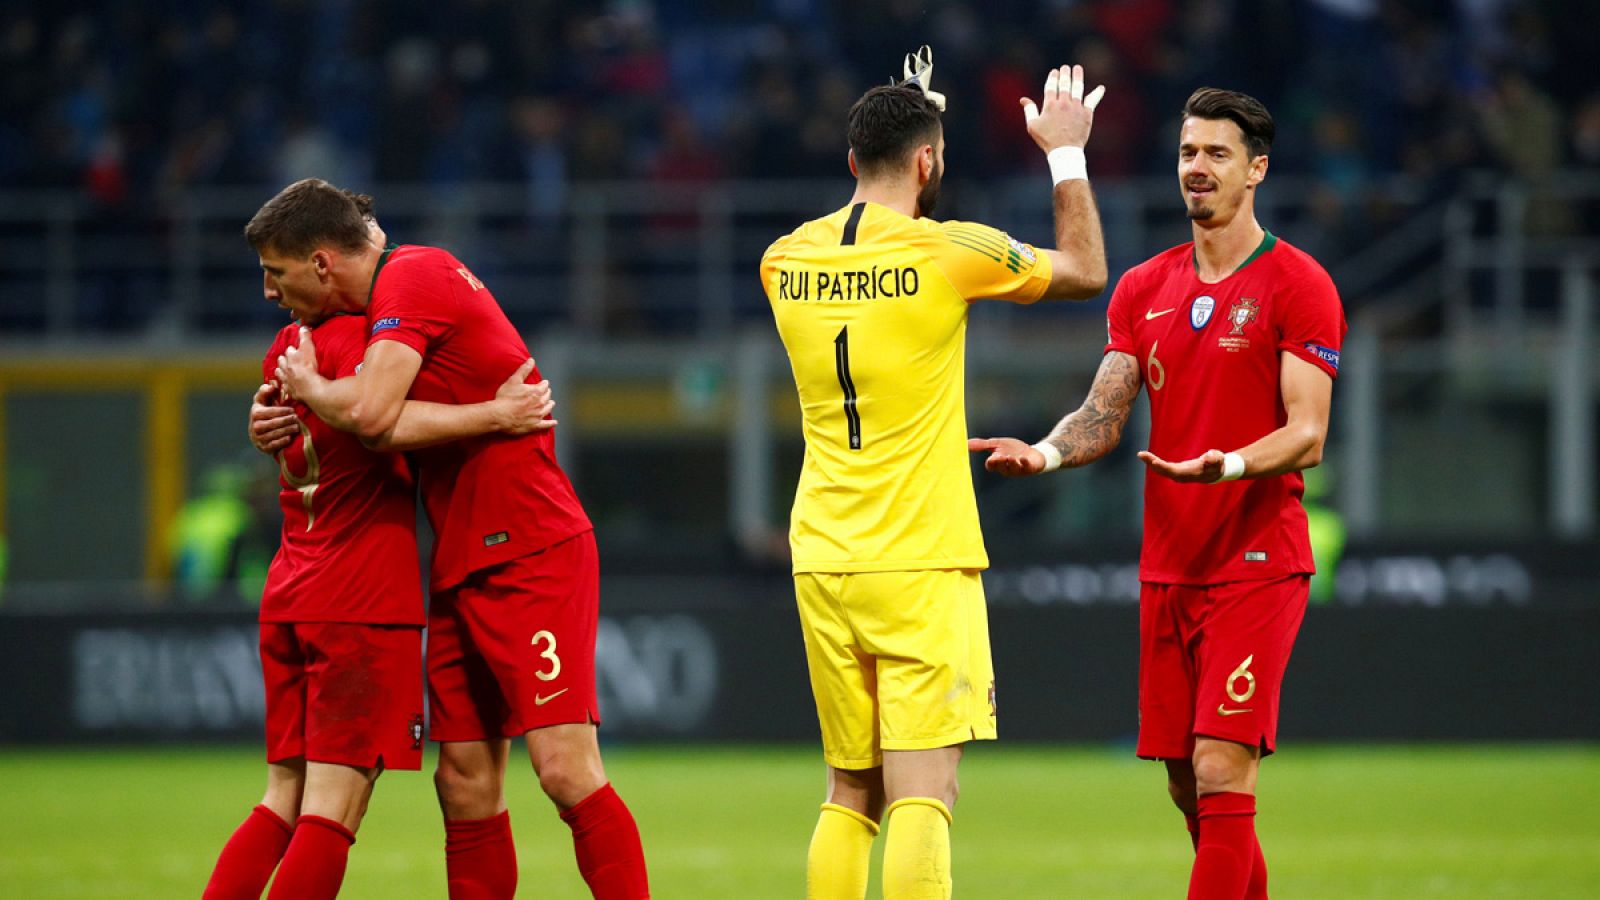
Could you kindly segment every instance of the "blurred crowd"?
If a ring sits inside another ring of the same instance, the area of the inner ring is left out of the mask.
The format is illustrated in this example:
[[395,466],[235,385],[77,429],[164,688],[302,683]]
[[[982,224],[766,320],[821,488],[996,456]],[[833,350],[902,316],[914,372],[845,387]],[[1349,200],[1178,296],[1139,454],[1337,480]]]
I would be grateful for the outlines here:
[[900,55],[926,40],[936,46],[939,86],[954,99],[947,122],[951,168],[990,176],[1040,164],[1017,122],[1016,97],[1035,92],[1048,65],[1074,60],[1111,87],[1090,150],[1096,176],[1165,173],[1172,163],[1168,127],[1187,93],[1202,83],[1240,88],[1260,96],[1281,121],[1274,170],[1309,174],[1343,190],[1393,171],[1435,181],[1467,167],[1489,166],[1532,177],[1564,164],[1600,165],[1600,83],[1586,59],[1580,4],[1516,0],[893,0],[865,3],[842,0],[624,0],[579,4],[543,0],[105,0],[92,4],[7,4],[0,19],[0,185],[78,187],[109,206],[196,184],[274,184],[311,172],[349,183],[528,180],[554,205],[572,180],[641,177],[674,181],[841,173],[844,111],[864,87],[897,73]]
[[[266,189],[312,174],[355,187],[401,182],[446,185],[479,180],[523,183],[533,217],[560,211],[573,183],[627,178],[692,185],[716,179],[845,175],[844,112],[864,88],[898,74],[902,54],[925,41],[935,46],[937,87],[950,96],[947,162],[954,178],[986,179],[1042,170],[1044,162],[1019,124],[1017,97],[1036,93],[1049,66],[1072,60],[1109,87],[1088,153],[1095,178],[1171,173],[1177,111],[1192,88],[1206,84],[1242,89],[1264,100],[1280,122],[1272,170],[1314,179],[1310,206],[1327,233],[1301,240],[1319,249],[1373,223],[1347,211],[1382,201],[1389,175],[1405,175],[1422,196],[1445,196],[1465,170],[1490,169],[1535,183],[1560,167],[1600,167],[1600,80],[1585,43],[1593,0],[889,0],[602,0],[581,4],[539,0],[101,0],[87,4],[6,4],[0,10],[0,187],[74,189],[108,215],[138,219],[190,186],[245,185]],[[1564,234],[1588,227],[1558,203],[1531,208],[1529,226]]]

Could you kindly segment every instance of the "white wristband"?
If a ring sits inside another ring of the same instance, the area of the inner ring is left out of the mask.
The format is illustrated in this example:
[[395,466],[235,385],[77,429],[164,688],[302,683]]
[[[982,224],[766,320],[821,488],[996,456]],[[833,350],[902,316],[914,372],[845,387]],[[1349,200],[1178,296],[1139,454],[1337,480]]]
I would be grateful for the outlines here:
[[1032,448],[1040,452],[1045,458],[1044,473],[1052,472],[1060,468],[1062,461],[1062,454],[1056,447],[1047,440],[1032,444]]
[[1218,482],[1234,481],[1240,478],[1246,473],[1246,465],[1242,456],[1236,452],[1229,452],[1224,455],[1223,470]]
[[1058,185],[1064,181],[1073,180],[1088,180],[1085,152],[1082,147],[1069,147],[1058,147],[1046,154],[1054,185]]

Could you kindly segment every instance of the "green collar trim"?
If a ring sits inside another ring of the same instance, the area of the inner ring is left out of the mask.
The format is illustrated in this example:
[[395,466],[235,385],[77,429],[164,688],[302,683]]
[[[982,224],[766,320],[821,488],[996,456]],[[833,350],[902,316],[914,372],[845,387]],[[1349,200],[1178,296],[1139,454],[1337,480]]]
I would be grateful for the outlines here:
[[393,252],[398,249],[400,245],[396,244],[391,244],[385,247],[375,268],[369,288],[369,295],[368,300],[369,304],[377,282],[379,274],[384,266],[388,261]]
[[[1230,275],[1239,272],[1262,255],[1272,250],[1279,239],[1269,231],[1264,229],[1264,236],[1260,243],[1255,249]],[[1193,267],[1197,276],[1199,275],[1199,264],[1196,250],[1192,248],[1191,253]]]

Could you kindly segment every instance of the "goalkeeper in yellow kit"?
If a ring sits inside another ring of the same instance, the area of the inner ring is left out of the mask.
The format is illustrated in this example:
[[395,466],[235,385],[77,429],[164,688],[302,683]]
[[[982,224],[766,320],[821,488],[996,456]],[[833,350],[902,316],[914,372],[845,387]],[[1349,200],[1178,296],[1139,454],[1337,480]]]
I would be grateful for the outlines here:
[[871,89],[848,112],[849,164],[858,186],[848,206],[801,226],[769,247],[761,263],[762,280],[791,363],[803,413],[806,454],[792,512],[790,535],[796,592],[828,771],[828,793],[809,848],[807,897],[858,900],[866,895],[871,844],[887,811],[883,882],[887,900],[951,896],[949,825],[957,791],[957,767],[965,741],[996,738],[995,690],[980,572],[987,566],[969,468],[964,400],[965,334],[969,302],[986,297],[1028,304],[1041,299],[1086,299],[1102,292],[1107,278],[1102,232],[1082,161],[1100,88],[1084,99],[1081,66],[1051,71],[1039,106],[1022,99],[1026,127],[1049,158],[1054,179],[1055,250],[1038,249],[982,224],[930,220],[943,172],[942,96],[930,91],[931,55],[909,59],[905,83]]

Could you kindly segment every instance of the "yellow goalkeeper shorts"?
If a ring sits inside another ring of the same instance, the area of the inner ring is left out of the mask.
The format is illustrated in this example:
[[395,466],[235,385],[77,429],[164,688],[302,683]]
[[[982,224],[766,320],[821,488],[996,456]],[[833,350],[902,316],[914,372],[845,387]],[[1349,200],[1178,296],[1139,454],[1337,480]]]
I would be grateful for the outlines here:
[[826,762],[835,768],[855,770],[881,765],[881,750],[920,750],[996,738],[995,688],[984,595],[978,571],[929,570],[840,574],[802,573],[795,575],[797,601]]

